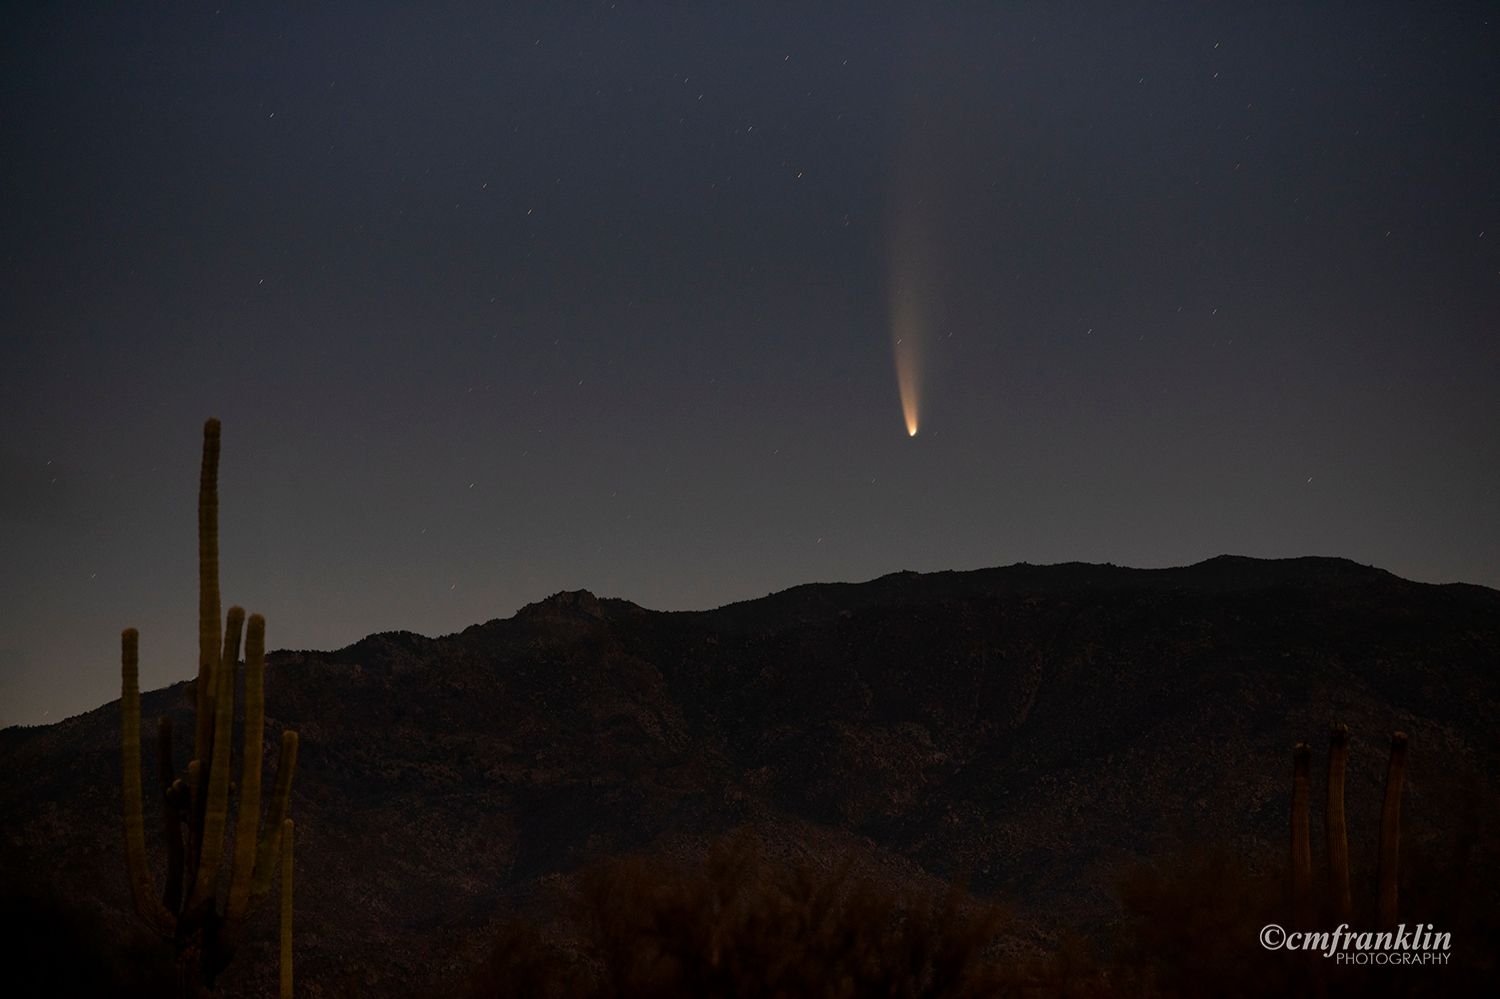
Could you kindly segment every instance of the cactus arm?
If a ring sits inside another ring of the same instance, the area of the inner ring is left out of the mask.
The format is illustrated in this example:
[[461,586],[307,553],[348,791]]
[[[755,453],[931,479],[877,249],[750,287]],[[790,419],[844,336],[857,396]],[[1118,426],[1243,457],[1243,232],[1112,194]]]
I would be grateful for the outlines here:
[[1350,882],[1347,831],[1345,813],[1345,783],[1348,749],[1348,728],[1344,723],[1337,723],[1331,729],[1328,763],[1325,815],[1326,846],[1329,864],[1329,884],[1330,902],[1334,916],[1341,923],[1350,921],[1352,913],[1352,898]]
[[216,886],[227,818],[232,732],[235,665],[238,659],[241,630],[244,623],[244,610],[236,606],[230,608],[224,638],[224,648],[217,672],[213,745],[206,803],[204,807],[201,846],[190,908],[195,909],[212,899]]
[[208,740],[212,738],[214,713],[210,702],[217,687],[215,674],[220,643],[219,631],[220,603],[219,589],[217,473],[220,449],[220,423],[216,418],[205,421],[198,506],[199,567],[199,670],[196,685],[197,722],[195,732],[194,756],[201,760],[208,760]]
[[133,628],[122,631],[122,790],[126,849],[132,893],[135,906],[141,917],[156,928],[170,932],[171,917],[153,895],[145,848],[140,751],[140,715],[138,665],[138,632]]
[[260,614],[252,614],[248,620],[245,648],[245,702],[243,728],[242,769],[229,898],[226,913],[226,922],[231,933],[239,927],[248,906],[256,853],[260,809],[264,714],[264,643],[265,621]]
[[287,729],[282,734],[280,753],[278,758],[276,782],[265,832],[259,846],[254,872],[252,891],[256,897],[268,893],[278,856],[280,835],[288,813],[290,788],[296,765],[298,746],[298,733]]
[[288,818],[281,823],[280,835],[281,890],[280,897],[280,999],[293,999],[293,958],[292,935],[293,899],[293,850],[294,822]]
[[1311,862],[1309,820],[1309,749],[1306,743],[1299,742],[1295,745],[1291,824],[1291,872],[1294,919],[1299,929],[1311,928]]
[[1407,733],[1398,731],[1393,734],[1381,821],[1379,845],[1377,905],[1379,921],[1382,927],[1395,927],[1397,920],[1397,900],[1400,827],[1400,807],[1408,743]]
[[201,775],[202,767],[199,759],[192,759],[188,764],[185,783],[187,798],[185,809],[189,819],[185,826],[186,838],[185,870],[188,880],[186,889],[191,890],[193,873],[197,868],[197,858],[199,853],[201,833]]
[[174,917],[180,910],[182,895],[183,845],[180,813],[172,798],[172,791],[175,781],[175,770],[173,762],[173,728],[170,716],[164,715],[158,719],[158,770],[161,789],[163,830],[166,842],[168,866],[162,904]]

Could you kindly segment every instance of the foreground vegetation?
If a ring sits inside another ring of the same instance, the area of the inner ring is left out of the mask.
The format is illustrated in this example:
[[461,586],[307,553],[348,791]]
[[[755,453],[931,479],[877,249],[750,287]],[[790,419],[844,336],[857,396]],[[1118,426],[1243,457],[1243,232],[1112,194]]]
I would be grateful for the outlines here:
[[[923,997],[949,999],[996,996],[1129,997],[1400,996],[1485,994],[1496,968],[1489,944],[1500,925],[1473,877],[1473,853],[1453,854],[1445,865],[1415,865],[1407,884],[1410,909],[1454,936],[1453,959],[1441,968],[1348,967],[1319,956],[1266,950],[1257,942],[1263,925],[1289,922],[1290,892],[1282,871],[1254,872],[1224,848],[1188,848],[1158,863],[1135,866],[1119,882],[1121,921],[1093,938],[1067,937],[1045,952],[1017,944],[1019,927],[1001,908],[952,889],[925,898],[891,890],[866,877],[767,858],[741,842],[717,844],[700,864],[640,856],[604,862],[583,873],[564,917],[541,926],[520,918],[503,923],[489,957],[461,989],[474,999],[530,996],[551,999],[664,999],[668,997]],[[1373,925],[1374,906],[1354,912],[1355,925]]]

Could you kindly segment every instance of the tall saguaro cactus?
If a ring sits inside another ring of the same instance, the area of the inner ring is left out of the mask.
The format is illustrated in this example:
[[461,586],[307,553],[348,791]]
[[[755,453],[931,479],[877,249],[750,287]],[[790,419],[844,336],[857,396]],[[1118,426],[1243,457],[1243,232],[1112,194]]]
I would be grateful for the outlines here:
[[[283,731],[269,818],[259,836],[264,712],[265,621],[232,606],[220,632],[217,477],[220,423],[212,418],[205,425],[199,497],[199,646],[193,757],[181,774],[174,763],[171,718],[164,716],[158,722],[158,757],[168,864],[163,895],[156,896],[146,854],[142,797],[138,633],[132,628],[122,633],[122,788],[126,854],[135,909],[151,927],[174,941],[186,995],[210,989],[233,955],[251,902],[268,893],[278,859],[282,865],[282,948],[290,948],[291,820],[286,817],[297,754],[297,732]],[[236,789],[230,783],[235,690],[242,629],[245,653],[241,775]],[[220,905],[231,796],[239,794],[232,849],[228,853],[228,894]],[[282,995],[291,995],[291,953],[282,953]]]

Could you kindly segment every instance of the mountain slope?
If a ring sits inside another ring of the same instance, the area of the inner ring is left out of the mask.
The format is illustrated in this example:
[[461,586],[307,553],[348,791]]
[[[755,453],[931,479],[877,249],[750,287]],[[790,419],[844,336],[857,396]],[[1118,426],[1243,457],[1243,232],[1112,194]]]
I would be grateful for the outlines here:
[[[1108,921],[1120,865],[1167,850],[1181,837],[1229,843],[1257,864],[1276,863],[1284,837],[1291,742],[1322,742],[1330,719],[1347,720],[1354,735],[1348,805],[1355,868],[1371,863],[1389,731],[1403,727],[1414,739],[1406,803],[1408,852],[1437,851],[1472,823],[1495,821],[1500,749],[1493,720],[1500,705],[1500,593],[1479,587],[1422,585],[1337,559],[1259,560],[1223,557],[1182,569],[1144,570],[1077,564],[886,576],[863,584],[812,584],[712,611],[664,613],[573,591],[442,639],[386,632],[335,652],[276,652],[268,665],[266,751],[273,758],[282,726],[302,733],[293,812],[298,821],[298,977],[318,994],[406,995],[472,961],[489,919],[592,858],[643,847],[686,852],[727,829],[747,829],[773,849],[826,861],[848,852],[896,883],[965,876],[975,892],[1011,899],[1038,934]],[[9,877],[94,906],[124,926],[128,901],[119,830],[118,704],[55,725],[0,731],[0,864]],[[230,994],[266,993],[275,959],[265,924],[225,981]],[[188,715],[188,683],[144,696],[144,713]]]

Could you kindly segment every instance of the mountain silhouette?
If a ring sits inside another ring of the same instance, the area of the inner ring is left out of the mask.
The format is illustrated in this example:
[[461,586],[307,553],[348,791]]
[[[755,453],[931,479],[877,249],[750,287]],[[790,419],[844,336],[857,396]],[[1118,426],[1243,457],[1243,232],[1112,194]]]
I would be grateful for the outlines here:
[[[811,584],[706,612],[660,612],[582,591],[564,592],[449,637],[378,633],[336,652],[277,651],[267,663],[265,747],[272,760],[283,727],[301,732],[292,810],[297,822],[297,973],[315,994],[421,994],[480,958],[488,930],[502,913],[522,911],[592,860],[639,849],[688,856],[729,831],[754,838],[769,851],[829,865],[850,856],[875,878],[912,886],[959,878],[977,895],[1006,901],[1038,947],[1065,930],[1106,926],[1119,914],[1114,887],[1124,867],[1191,841],[1229,844],[1253,866],[1274,871],[1285,853],[1291,744],[1321,745],[1332,720],[1347,722],[1352,734],[1347,806],[1355,868],[1371,867],[1390,732],[1411,733],[1403,851],[1447,851],[1464,830],[1499,820],[1500,593],[1479,586],[1422,584],[1336,558],[1266,560],[1224,556],[1184,568],[1145,570],[1077,563],[921,574],[904,571],[859,584]],[[65,898],[121,931],[132,922],[120,827],[119,703],[53,725],[0,730],[0,866],[8,887]],[[246,953],[222,983],[227,995],[269,994],[275,977],[274,935],[267,922],[247,935]],[[171,714],[182,732],[191,730],[191,683],[143,695],[144,717]]]

